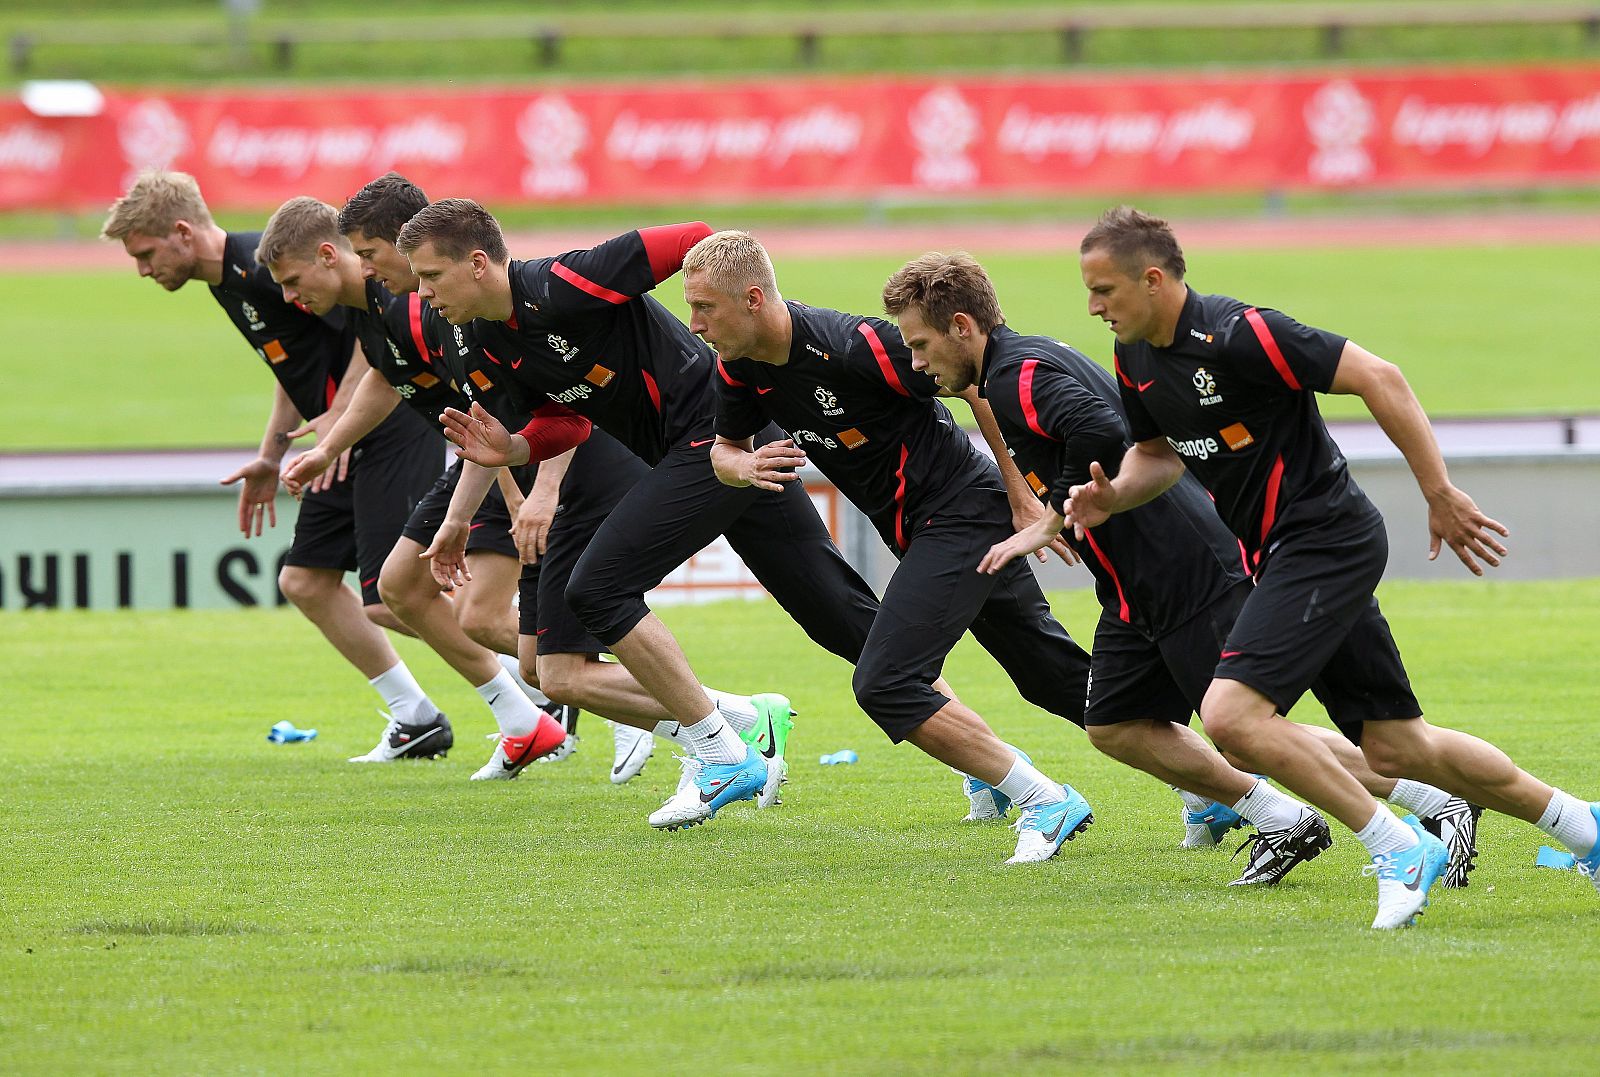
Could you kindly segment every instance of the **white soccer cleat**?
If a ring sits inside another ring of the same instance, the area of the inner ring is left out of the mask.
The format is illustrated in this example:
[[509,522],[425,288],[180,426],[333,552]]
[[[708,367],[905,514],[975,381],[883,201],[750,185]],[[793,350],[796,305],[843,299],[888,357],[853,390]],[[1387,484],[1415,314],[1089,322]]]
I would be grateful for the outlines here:
[[1052,859],[1064,844],[1086,830],[1095,821],[1090,806],[1074,788],[1062,786],[1065,798],[1061,801],[1024,808],[1014,827],[1018,832],[1016,849],[1006,864],[1037,863]]
[[610,722],[613,728],[614,742],[614,756],[610,779],[613,784],[620,785],[630,781],[641,773],[654,750],[654,736],[651,732],[618,722]]
[[655,812],[649,816],[649,824],[654,828],[672,830],[701,823],[711,818],[726,804],[741,800],[756,799],[765,786],[768,769],[766,761],[752,748],[746,746],[746,757],[736,764],[712,764],[688,757],[680,757],[687,781],[681,780],[677,791]]
[[1449,854],[1444,842],[1423,830],[1415,816],[1407,816],[1404,821],[1417,835],[1419,844],[1406,851],[1375,856],[1372,863],[1362,869],[1363,875],[1376,875],[1378,882],[1378,910],[1372,925],[1373,929],[1390,930],[1412,925],[1416,918],[1429,903],[1429,891],[1448,868]]

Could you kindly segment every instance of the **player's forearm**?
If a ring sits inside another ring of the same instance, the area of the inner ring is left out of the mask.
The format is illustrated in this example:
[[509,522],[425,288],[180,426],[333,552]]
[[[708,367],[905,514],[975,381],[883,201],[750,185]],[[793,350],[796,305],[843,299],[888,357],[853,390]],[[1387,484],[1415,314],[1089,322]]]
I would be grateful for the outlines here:
[[333,457],[341,454],[375,429],[401,402],[400,394],[375,371],[369,369],[362,376],[348,406],[319,444]]
[[280,463],[290,444],[289,434],[302,425],[303,419],[280,384],[275,384],[273,402],[259,450],[260,458],[276,467]]
[[1451,487],[1447,469],[1429,421],[1418,400],[1400,370],[1391,364],[1384,364],[1384,369],[1378,372],[1360,395],[1379,426],[1404,456],[1424,496],[1431,499]]
[[446,523],[459,525],[468,523],[481,505],[484,498],[500,472],[499,468],[484,468],[468,460],[463,460],[462,472],[446,513]]
[[530,495],[544,499],[559,500],[559,492],[576,452],[576,447],[542,462],[541,461]]
[[991,452],[1004,482],[1009,500],[1013,507],[1030,505],[1036,501],[1035,495],[1015,465],[989,403],[977,395],[976,388],[970,388],[959,395],[970,407],[981,435]]
[[1123,458],[1119,471],[1111,483],[1115,498],[1114,512],[1123,512],[1151,501],[1176,484],[1184,473],[1184,464],[1161,440],[1158,446],[1151,443],[1137,443],[1128,449]]
[[716,476],[723,484],[736,487],[750,486],[750,481],[743,476],[744,466],[748,457],[754,453],[751,447],[752,438],[742,443],[729,440],[718,436],[710,450],[709,457]]

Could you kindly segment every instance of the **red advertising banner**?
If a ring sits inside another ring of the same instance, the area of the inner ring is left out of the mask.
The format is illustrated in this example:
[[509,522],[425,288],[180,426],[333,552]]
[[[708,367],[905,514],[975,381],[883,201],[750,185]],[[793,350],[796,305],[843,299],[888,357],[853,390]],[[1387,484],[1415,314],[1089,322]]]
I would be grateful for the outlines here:
[[86,209],[106,205],[142,168],[169,167],[193,172],[214,206],[268,209],[290,195],[309,192],[337,202],[383,170],[399,169],[436,196],[465,195],[491,203],[603,203],[874,195],[1135,194],[1156,191],[1250,191],[1350,187],[1464,187],[1600,181],[1600,65],[1275,74],[921,79],[902,78],[662,83],[471,91],[307,89],[216,93],[110,91],[102,115],[84,118],[37,118],[15,102],[0,103],[0,208]]

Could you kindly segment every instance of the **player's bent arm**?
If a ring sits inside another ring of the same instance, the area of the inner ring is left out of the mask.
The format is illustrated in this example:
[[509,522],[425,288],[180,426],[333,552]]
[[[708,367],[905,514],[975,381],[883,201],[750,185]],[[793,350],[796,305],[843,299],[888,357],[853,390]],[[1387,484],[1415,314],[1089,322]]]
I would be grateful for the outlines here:
[[1111,515],[1137,507],[1152,500],[1175,484],[1185,471],[1182,460],[1163,437],[1134,443],[1125,453],[1115,479],[1109,479],[1099,462],[1090,463],[1090,482],[1071,488],[1068,507],[1073,524],[1079,531],[1096,526]]
[[1508,528],[1484,514],[1470,497],[1451,483],[1430,422],[1400,369],[1347,340],[1330,386],[1330,392],[1360,396],[1371,414],[1405,458],[1429,506],[1430,560],[1436,557],[1442,544],[1448,544],[1465,566],[1476,575],[1484,574],[1478,562],[1497,567],[1507,550],[1494,536],[1508,536]]
[[989,448],[1002,477],[1014,515],[1023,513],[1031,520],[1038,512],[1037,498],[1024,479],[1011,456],[989,403],[978,395],[976,386],[970,386],[960,393],[952,394],[964,400],[971,409],[981,435]]
[[369,368],[362,373],[346,407],[331,429],[321,436],[319,444],[330,458],[337,457],[375,429],[391,414],[401,401],[400,393],[376,371]]
[[499,468],[480,466],[469,460],[463,460],[462,472],[446,512],[445,521],[454,525],[468,525],[500,472]]
[[1332,393],[1359,396],[1387,436],[1403,454],[1425,496],[1430,499],[1444,492],[1450,485],[1447,470],[1429,421],[1413,391],[1399,368],[1352,342],[1346,341],[1329,389]]

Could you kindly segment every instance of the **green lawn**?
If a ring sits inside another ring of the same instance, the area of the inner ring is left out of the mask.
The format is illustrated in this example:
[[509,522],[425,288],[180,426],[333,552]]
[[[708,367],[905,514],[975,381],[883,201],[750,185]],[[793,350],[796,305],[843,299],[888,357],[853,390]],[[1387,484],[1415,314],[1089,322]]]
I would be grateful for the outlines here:
[[[860,9],[856,0],[693,0],[687,3],[629,0],[591,9],[550,1],[478,0],[441,7],[430,0],[403,0],[383,5],[384,24],[416,27],[407,39],[381,44],[345,41],[301,44],[285,67],[274,44],[286,31],[314,38],[317,25],[372,18],[371,8],[350,0],[267,0],[238,48],[166,44],[149,30],[201,29],[227,41],[227,19],[217,0],[75,0],[41,9],[35,0],[0,1],[0,35],[57,27],[63,17],[115,44],[42,44],[32,50],[27,76],[76,77],[123,83],[243,82],[291,79],[405,82],[418,76],[456,81],[577,80],[653,75],[1023,69],[1056,70],[1068,65],[1057,33],[1004,31],[1007,12],[1031,8],[1093,7],[1045,0],[892,0],[881,8],[903,12],[909,26],[927,11],[986,11],[996,32],[985,34],[828,35],[808,64],[791,35],[725,37],[719,23],[770,13],[826,14]],[[1083,36],[1076,66],[1167,68],[1171,65],[1329,63],[1324,36],[1315,28],[1156,29],[1100,30]],[[1358,62],[1593,59],[1597,45],[1575,19],[1571,24],[1347,28],[1337,59]],[[674,14],[682,24],[682,38],[640,39],[603,33],[570,37],[553,63],[545,58],[537,42],[519,33],[495,32],[506,16],[614,16],[617,20]],[[475,41],[430,38],[429,27],[465,22],[484,28]],[[1455,0],[1461,7],[1494,6],[1497,0]],[[1187,7],[1194,0],[1167,0],[1150,6]],[[10,66],[0,70],[0,81],[15,79]]]
[[[1190,277],[1197,288],[1233,294],[1347,335],[1402,365],[1426,408],[1435,416],[1600,411],[1600,360],[1588,345],[1593,326],[1593,282],[1600,277],[1600,246],[1526,246],[1474,249],[1225,253],[1190,252]],[[15,322],[7,348],[0,349],[0,378],[13,385],[40,385],[40,359],[48,365],[50,385],[71,390],[46,397],[52,404],[0,429],[0,450],[256,444],[269,407],[268,373],[199,284],[170,295],[134,275],[130,261],[127,270],[0,276],[9,303],[29,316]],[[1074,254],[1026,256],[973,248],[993,274],[1008,320],[1021,331],[1054,334],[1109,363],[1111,337],[1098,321],[1088,318]],[[778,266],[781,288],[791,298],[865,312],[877,311],[881,284],[902,258],[783,259]],[[1327,399],[1328,415],[1359,415],[1358,401]],[[662,299],[682,313],[680,286],[671,280],[659,290]],[[951,224],[951,246],[961,245],[961,225]]]
[[[707,827],[660,835],[643,822],[676,778],[664,751],[630,787],[608,785],[609,733],[589,717],[580,753],[509,784],[469,785],[466,777],[488,754],[489,715],[469,689],[408,640],[403,654],[458,725],[457,749],[442,763],[356,768],[343,763],[378,733],[372,695],[293,612],[0,615],[0,684],[6,685],[5,824],[0,834],[0,1068],[8,1073],[435,1072],[999,1073],[1064,1072],[1589,1073],[1600,1040],[1595,891],[1583,878],[1531,867],[1542,834],[1499,817],[1486,820],[1471,889],[1439,895],[1418,928],[1391,936],[1368,931],[1374,891],[1350,836],[1274,890],[1232,890],[1225,852],[1181,853],[1172,793],[1095,755],[1078,732],[1021,704],[987,656],[965,644],[947,670],[967,702],[1095,804],[1098,823],[1051,864],[1003,868],[1014,835],[1002,825],[964,826],[956,779],[910,748],[892,749],[852,705],[845,666],[811,646],[775,608],[762,602],[666,611],[703,679],[735,690],[786,689],[800,710],[785,805],[766,813],[731,806]],[[1600,646],[1600,581],[1550,584],[1392,584],[1383,598],[1432,718],[1487,735],[1574,793],[1596,796],[1594,651]],[[322,731],[309,745],[270,746],[266,728],[284,716]],[[1057,606],[1070,628],[1085,633],[1093,619],[1083,594]],[[817,755],[849,746],[862,755],[855,767],[818,768]]]

